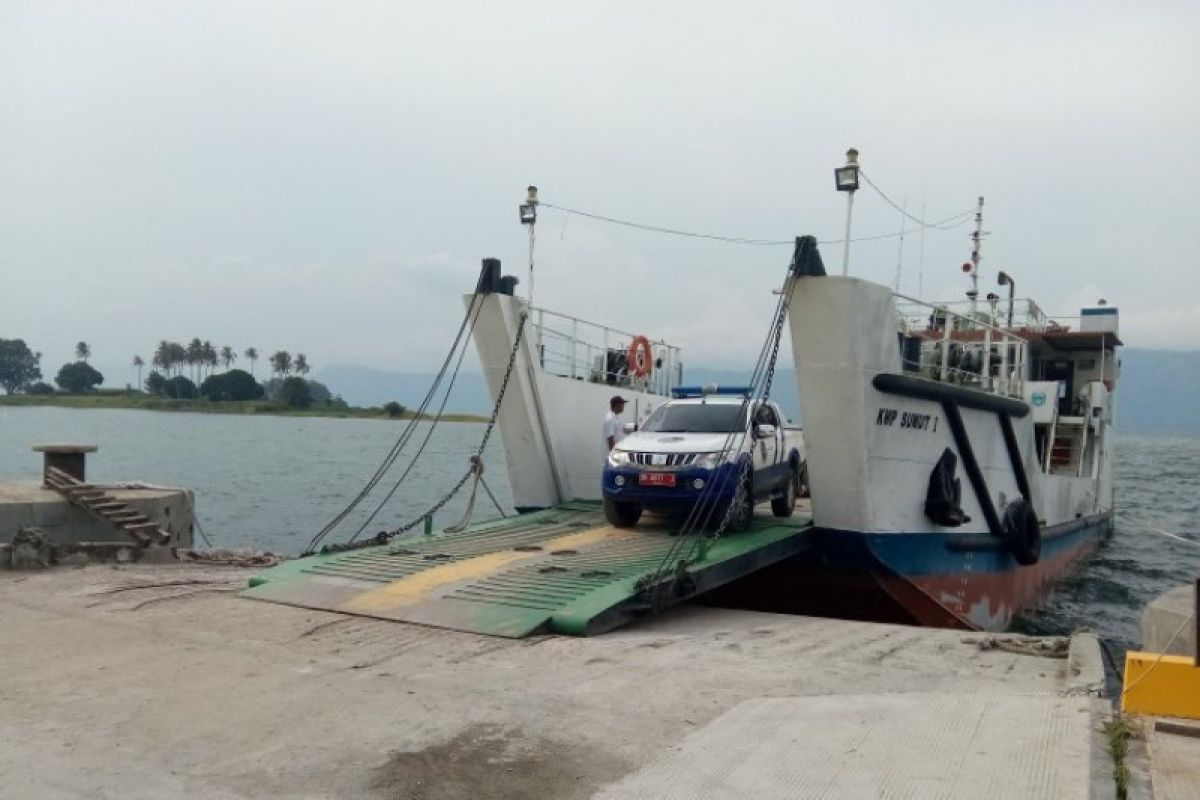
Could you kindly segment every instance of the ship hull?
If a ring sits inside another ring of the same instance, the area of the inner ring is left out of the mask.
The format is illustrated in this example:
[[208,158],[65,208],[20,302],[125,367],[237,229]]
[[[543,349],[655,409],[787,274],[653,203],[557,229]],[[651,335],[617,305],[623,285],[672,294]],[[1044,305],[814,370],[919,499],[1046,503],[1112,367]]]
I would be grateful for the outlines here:
[[1075,570],[1111,531],[1111,514],[1098,514],[1049,528],[1044,532],[1041,558],[1036,565],[1019,566],[1004,546],[982,534],[955,535],[929,532],[876,534],[819,528],[813,534],[813,546],[808,552],[727,587],[708,599],[715,605],[769,611],[928,626],[997,631],[1007,628],[1015,615],[1036,605],[1054,585]]

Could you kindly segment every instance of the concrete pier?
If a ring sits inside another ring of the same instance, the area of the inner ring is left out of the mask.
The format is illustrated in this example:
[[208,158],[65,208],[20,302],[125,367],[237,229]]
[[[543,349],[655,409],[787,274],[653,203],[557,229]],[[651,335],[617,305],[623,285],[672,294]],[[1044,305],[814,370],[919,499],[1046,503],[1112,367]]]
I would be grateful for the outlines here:
[[[0,483],[0,567],[43,566],[70,560],[164,561],[173,559],[175,549],[193,547],[194,499],[189,490],[134,483],[104,484],[86,482],[86,456],[99,450],[95,444],[35,444],[32,449],[43,454],[42,482]],[[143,529],[154,529],[156,538],[148,547],[149,536],[134,534]],[[14,549],[14,537],[20,540]]]
[[509,798],[659,797],[1009,797],[1112,798],[1112,765],[1098,735],[1111,704],[1095,695],[1103,682],[1096,638],[1034,639],[686,606],[612,633],[586,639],[550,635],[508,639],[246,600],[238,596],[251,573],[230,568],[134,565],[0,575],[5,642],[0,651],[0,795],[44,798],[94,796]]
[[1194,657],[1196,653],[1196,626],[1192,624],[1197,607],[1194,583],[1165,592],[1149,603],[1143,613],[1142,622],[1143,651]]
[[1127,653],[1122,705],[1140,727],[1147,757],[1145,767],[1155,800],[1194,800],[1200,796],[1200,678],[1200,661],[1197,657],[1196,584],[1191,584],[1163,593],[1147,605],[1142,618],[1143,651]]
[[142,548],[116,528],[66,501],[60,494],[37,483],[0,483],[0,569],[7,566],[7,546],[21,528],[37,528],[43,531],[50,544],[65,554],[90,552],[115,554],[123,548],[129,549],[128,558],[143,558],[153,550],[161,550],[165,555],[175,548],[191,548],[193,539],[193,515],[194,503],[191,493],[184,489],[128,484],[104,485],[106,491],[132,508],[143,513],[152,521],[171,533],[171,541],[163,548]]

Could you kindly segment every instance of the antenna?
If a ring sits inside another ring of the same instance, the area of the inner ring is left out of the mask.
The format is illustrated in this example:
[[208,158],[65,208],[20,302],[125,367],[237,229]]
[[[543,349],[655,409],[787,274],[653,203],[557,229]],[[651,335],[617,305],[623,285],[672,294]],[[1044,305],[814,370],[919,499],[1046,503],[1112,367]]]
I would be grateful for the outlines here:
[[897,263],[894,287],[894,292],[899,293],[900,289],[903,261],[903,253],[905,229],[907,213],[907,196],[904,196],[902,203],[901,220],[901,225],[899,233],[899,238]]
[[975,228],[971,235],[972,243],[973,243],[970,263],[963,268],[971,274],[972,288],[968,291],[967,295],[970,300],[972,314],[976,313],[977,307],[979,272],[979,264],[981,260],[981,243],[984,233],[982,229],[984,198],[979,196],[975,216]]

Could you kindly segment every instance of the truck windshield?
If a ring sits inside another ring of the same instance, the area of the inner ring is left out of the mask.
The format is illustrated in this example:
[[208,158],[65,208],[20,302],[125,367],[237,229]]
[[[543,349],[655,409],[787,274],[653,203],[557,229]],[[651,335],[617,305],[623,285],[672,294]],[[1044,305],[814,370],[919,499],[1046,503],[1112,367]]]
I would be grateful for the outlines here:
[[727,403],[698,404],[663,405],[653,412],[640,429],[647,432],[706,433],[722,433],[743,432],[745,428],[742,404]]

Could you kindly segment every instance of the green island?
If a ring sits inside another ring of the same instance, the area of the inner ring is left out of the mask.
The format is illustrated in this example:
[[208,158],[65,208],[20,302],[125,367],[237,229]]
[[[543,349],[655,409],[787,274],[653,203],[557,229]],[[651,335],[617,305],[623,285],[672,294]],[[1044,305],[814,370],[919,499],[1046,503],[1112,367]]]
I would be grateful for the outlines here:
[[[41,353],[31,349],[23,339],[0,339],[0,390],[0,406],[52,406],[87,409],[129,409],[159,411],[405,420],[434,418],[430,414],[417,414],[395,400],[376,407],[354,407],[319,382],[304,377],[312,370],[306,354],[279,350],[267,358],[274,376],[261,384],[253,373],[260,356],[256,347],[249,347],[241,354],[250,364],[250,372],[232,367],[240,355],[229,345],[219,348],[197,337],[187,344],[160,340],[150,363],[151,370],[143,382],[143,369],[148,365],[141,355],[134,355],[129,365],[137,373],[137,383],[122,388],[104,388],[105,377],[88,362],[93,350],[85,340],[74,345],[75,361],[63,364],[54,377],[55,386],[42,380]],[[488,417],[472,414],[441,414],[442,422],[486,422]]]
[[[362,407],[339,404],[293,407],[281,402],[271,402],[263,400],[227,400],[215,401],[204,398],[186,399],[167,398],[136,391],[101,389],[89,394],[76,395],[68,394],[33,395],[26,394],[0,395],[0,406],[50,406],[86,409],[130,409],[154,411],[238,414],[258,414],[290,416],[408,420],[418,416],[415,412],[405,409],[398,413],[386,407]],[[482,415],[445,413],[441,417],[442,422],[486,422],[488,418]],[[433,415],[425,414],[422,418],[431,419]]]

